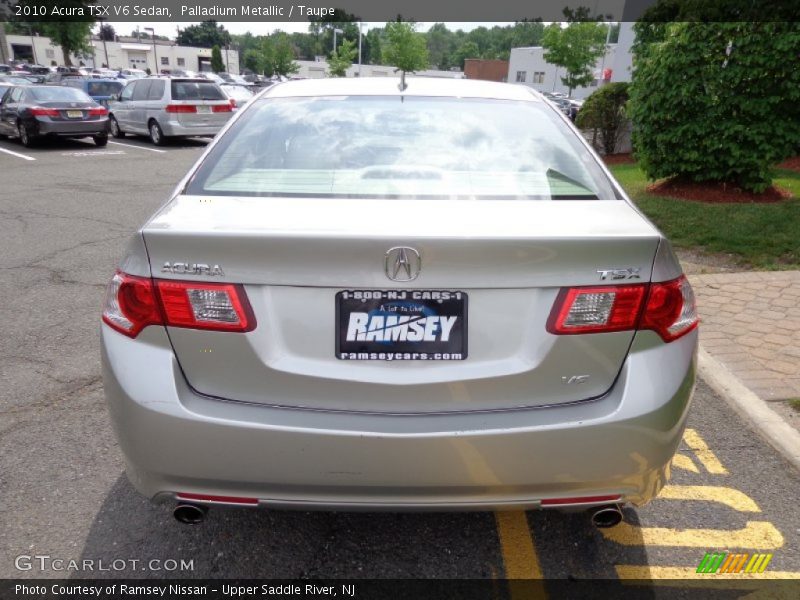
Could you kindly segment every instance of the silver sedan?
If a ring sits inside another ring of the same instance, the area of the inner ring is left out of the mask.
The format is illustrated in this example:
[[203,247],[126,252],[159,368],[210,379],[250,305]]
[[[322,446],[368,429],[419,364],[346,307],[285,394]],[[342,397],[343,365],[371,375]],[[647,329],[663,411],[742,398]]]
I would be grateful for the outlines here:
[[575,128],[552,105],[527,87],[465,80],[407,79],[403,91],[394,78],[300,80],[271,86],[237,113],[181,182],[163,207],[133,236],[107,291],[102,324],[102,354],[106,396],[132,484],[146,497],[173,501],[180,521],[201,522],[209,505],[357,510],[435,510],[525,508],[591,509],[598,526],[616,525],[623,503],[643,504],[655,497],[668,478],[670,461],[681,438],[694,385],[698,320],[692,291],[665,237],[636,209]]

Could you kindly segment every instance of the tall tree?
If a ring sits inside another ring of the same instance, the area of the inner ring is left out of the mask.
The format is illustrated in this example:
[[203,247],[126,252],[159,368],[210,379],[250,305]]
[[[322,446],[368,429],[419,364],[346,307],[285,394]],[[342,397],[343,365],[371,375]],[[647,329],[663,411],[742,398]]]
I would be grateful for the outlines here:
[[89,43],[89,37],[93,26],[93,22],[71,21],[56,21],[52,22],[44,22],[39,24],[39,30],[43,36],[49,37],[53,43],[61,47],[64,57],[64,64],[68,66],[72,65],[71,58],[71,54],[77,54],[91,51],[91,47]]
[[563,84],[568,87],[569,96],[576,87],[589,85],[594,79],[593,69],[598,58],[602,56],[605,51],[605,42],[608,30],[606,26],[598,23],[585,21],[569,23],[565,28],[556,22],[546,28],[542,40],[545,61],[565,69],[566,73],[561,79]]
[[427,68],[429,61],[428,51],[425,38],[422,34],[416,32],[415,24],[407,22],[387,22],[385,29],[387,43],[382,50],[383,60],[404,72],[413,72]]
[[198,25],[191,25],[181,30],[176,39],[178,45],[211,48],[215,45],[222,47],[230,44],[231,40],[230,34],[222,25],[218,25],[216,21],[213,20],[204,21]]
[[347,69],[352,65],[357,54],[357,50],[353,41],[344,39],[337,49],[333,52],[328,60],[329,72],[330,76],[335,77],[345,77]]
[[223,62],[221,50],[218,44],[212,47],[211,58],[211,68],[214,73],[219,73],[225,71],[225,66]]
[[107,23],[103,23],[99,28],[98,33],[99,38],[104,41],[115,41],[116,37],[116,33],[114,28],[111,24]]
[[280,32],[276,32],[269,36],[263,37],[262,48],[262,54],[264,69],[264,74],[270,76],[286,76],[293,73],[296,73],[299,69],[295,61],[295,55],[287,34]]

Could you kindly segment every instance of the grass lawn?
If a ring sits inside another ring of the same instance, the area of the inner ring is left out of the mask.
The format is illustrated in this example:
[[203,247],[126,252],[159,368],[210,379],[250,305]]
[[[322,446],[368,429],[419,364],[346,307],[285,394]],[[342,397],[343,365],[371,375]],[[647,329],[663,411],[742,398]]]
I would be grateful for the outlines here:
[[794,197],[786,202],[771,204],[710,204],[672,199],[651,195],[645,189],[649,182],[636,164],[610,165],[611,170],[634,201],[669,238],[676,247],[715,253],[727,253],[737,257],[743,266],[768,270],[800,268],[800,173],[779,169],[773,183],[792,192]]

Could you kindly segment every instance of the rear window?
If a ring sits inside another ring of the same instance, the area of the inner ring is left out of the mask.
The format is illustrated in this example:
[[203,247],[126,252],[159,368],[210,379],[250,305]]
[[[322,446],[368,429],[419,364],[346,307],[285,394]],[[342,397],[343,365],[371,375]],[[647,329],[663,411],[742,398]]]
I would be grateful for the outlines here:
[[43,102],[54,101],[79,102],[94,102],[86,93],[81,90],[69,87],[53,86],[31,86],[28,91],[35,100]]
[[301,196],[389,198],[471,198],[564,200],[569,199],[616,199],[611,184],[591,154],[553,110],[539,102],[452,98],[354,96],[348,97],[287,98],[258,100],[226,133],[191,179],[186,193],[202,195]]
[[121,82],[109,81],[101,81],[99,82],[91,81],[87,83],[88,89],[89,96],[110,96],[117,93],[122,89],[123,85]]
[[171,83],[171,89],[172,99],[180,101],[185,100],[226,100],[226,98],[217,85],[211,82],[187,81],[173,80]]

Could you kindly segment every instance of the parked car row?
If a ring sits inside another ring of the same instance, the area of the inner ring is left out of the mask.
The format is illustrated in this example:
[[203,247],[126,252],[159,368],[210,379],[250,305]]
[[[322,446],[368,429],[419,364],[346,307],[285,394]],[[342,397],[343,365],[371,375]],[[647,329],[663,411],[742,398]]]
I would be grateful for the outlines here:
[[64,77],[58,85],[34,85],[25,78],[0,77],[0,135],[17,138],[28,148],[44,137],[92,137],[98,146],[107,144],[109,131],[115,138],[123,138],[126,134],[147,135],[155,145],[163,145],[171,137],[215,136],[234,112],[254,95],[249,87],[224,82],[220,85],[206,79],[168,76],[136,78],[129,81],[107,78]]
[[543,92],[543,96],[551,102],[556,105],[559,110],[567,116],[574,122],[583,103],[583,101],[569,98],[564,94],[559,92]]

